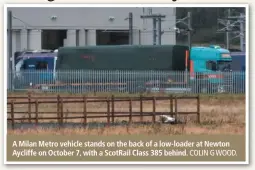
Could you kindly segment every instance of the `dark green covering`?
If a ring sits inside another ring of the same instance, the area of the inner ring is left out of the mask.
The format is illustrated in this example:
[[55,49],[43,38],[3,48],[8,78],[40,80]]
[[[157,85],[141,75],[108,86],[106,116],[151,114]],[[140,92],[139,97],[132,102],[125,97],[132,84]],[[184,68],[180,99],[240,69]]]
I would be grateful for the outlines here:
[[123,45],[119,46],[98,46],[76,47],[65,47],[59,48],[58,55],[57,65],[56,66],[57,70],[69,69],[76,70],[89,70],[93,69],[100,70],[164,70],[183,71],[185,68],[185,51],[188,50],[188,46],[172,45],[163,45],[159,46],[147,45],[140,46],[130,45]]

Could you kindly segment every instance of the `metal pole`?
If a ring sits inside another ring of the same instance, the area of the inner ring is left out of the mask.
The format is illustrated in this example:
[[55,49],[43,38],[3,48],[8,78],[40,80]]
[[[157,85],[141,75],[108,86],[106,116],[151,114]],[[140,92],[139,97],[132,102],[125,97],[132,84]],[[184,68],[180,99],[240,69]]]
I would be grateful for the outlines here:
[[133,14],[131,11],[129,14],[129,44],[132,45],[133,43]]
[[158,18],[158,45],[161,45],[161,18]]
[[139,31],[139,45],[141,45],[141,30],[139,29],[138,33]]
[[191,12],[188,12],[188,41],[189,51],[191,51],[192,43],[191,37],[192,23],[192,16]]
[[[157,42],[157,27],[156,29],[157,25],[157,19],[160,19],[159,24],[160,24],[159,28],[160,27],[158,31],[161,30],[161,20],[162,22],[161,18],[165,18],[166,16],[164,15],[156,14],[154,15],[142,15],[141,17],[142,19],[147,18],[151,18],[153,21],[153,45],[156,45],[157,44],[156,40]],[[161,45],[161,37],[159,39]],[[160,34],[161,35],[161,31]]]
[[[226,48],[229,49],[229,30],[230,20],[227,21],[227,25],[226,32],[227,30],[226,35]],[[230,17],[231,13],[230,9],[228,9],[228,17]]]
[[153,18],[153,45],[156,45],[156,18]]
[[[188,19],[188,40],[189,52],[185,55],[188,55],[185,57],[189,57],[191,56],[190,53],[191,55],[192,42],[191,38],[192,24],[192,13],[190,12],[188,12],[188,17],[187,15]],[[188,69],[186,66],[185,70],[186,76],[185,75],[187,81],[189,78]],[[185,59],[188,60],[188,58]]]
[[240,17],[240,34],[241,32],[240,39],[240,49],[242,52],[245,51],[245,36],[244,21],[244,16],[241,12]]
[[11,69],[11,90],[14,90],[14,78],[13,74],[14,76],[15,65],[14,60],[14,56],[12,54],[12,11],[8,11],[8,54],[9,54],[8,58],[9,62],[8,61],[9,68],[8,73]]

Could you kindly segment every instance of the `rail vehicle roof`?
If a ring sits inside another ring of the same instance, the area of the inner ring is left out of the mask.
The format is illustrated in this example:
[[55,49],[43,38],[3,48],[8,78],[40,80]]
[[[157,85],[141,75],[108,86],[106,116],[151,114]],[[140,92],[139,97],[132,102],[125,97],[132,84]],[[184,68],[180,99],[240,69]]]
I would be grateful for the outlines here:
[[30,58],[53,58],[57,56],[57,54],[55,53],[42,53],[38,52],[40,53],[34,53],[24,54],[18,57],[17,59]]

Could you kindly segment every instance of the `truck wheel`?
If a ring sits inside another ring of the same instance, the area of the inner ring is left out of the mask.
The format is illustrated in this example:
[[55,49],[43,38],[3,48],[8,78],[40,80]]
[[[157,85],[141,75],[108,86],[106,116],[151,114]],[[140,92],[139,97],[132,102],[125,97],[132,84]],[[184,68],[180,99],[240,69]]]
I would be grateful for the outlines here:
[[145,90],[143,86],[137,85],[139,86],[133,87],[135,88],[130,87],[128,91],[129,91],[129,93],[133,94],[138,93],[146,91]]
[[201,87],[200,91],[201,90],[200,92],[203,93],[208,93],[208,91],[209,91],[207,87]]
[[193,85],[191,87],[191,92],[195,94],[199,93],[199,86]]
[[217,88],[217,92],[220,93],[224,93],[225,91],[224,87],[219,85]]
[[197,88],[198,93],[208,93],[209,89],[207,88],[209,87],[204,84],[199,84],[198,83]]
[[137,87],[137,92],[140,93],[144,93],[146,90],[144,86],[140,85]]

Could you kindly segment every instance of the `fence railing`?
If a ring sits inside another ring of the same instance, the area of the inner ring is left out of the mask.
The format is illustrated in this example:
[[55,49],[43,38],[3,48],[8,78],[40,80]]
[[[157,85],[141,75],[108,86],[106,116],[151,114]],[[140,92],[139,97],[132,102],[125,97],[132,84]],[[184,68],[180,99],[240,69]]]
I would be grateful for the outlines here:
[[[139,97],[114,97],[113,95],[110,97],[89,97],[85,96],[77,97],[64,97],[59,95],[54,97],[37,97],[29,95],[27,96],[18,96],[12,97],[8,96],[7,109],[8,118],[7,119],[13,130],[15,127],[15,123],[32,124],[38,125],[40,123],[55,120],[60,126],[64,126],[64,121],[72,122],[73,120],[77,120],[84,125],[89,124],[88,119],[103,119],[107,126],[116,123],[116,118],[121,119],[128,118],[128,124],[132,124],[134,122],[143,123],[146,116],[151,118],[150,122],[156,123],[156,117],[162,115],[168,115],[175,118],[174,123],[180,123],[179,115],[196,115],[196,122],[200,124],[200,96],[175,96],[171,95],[167,97],[148,97],[140,95]],[[195,109],[189,107],[188,110],[178,109],[178,100],[195,100]],[[164,106],[164,110],[160,109],[163,106],[156,102],[164,102],[169,104]],[[103,110],[98,109],[90,105],[92,103],[95,105],[103,107]],[[115,106],[121,102],[122,107],[121,109]],[[150,103],[151,103],[151,109],[144,105]],[[128,108],[126,111],[124,107]]]
[[215,93],[231,93],[240,94],[245,93],[245,72],[213,72],[192,74],[188,72],[158,71],[125,71],[91,70],[72,70],[68,71],[59,71],[55,72],[49,71],[24,71],[12,73],[8,72],[8,91],[20,91],[35,90],[53,92],[69,92],[74,93],[97,92],[121,92],[130,93],[153,92],[178,93],[192,93],[196,94],[201,93],[206,93],[210,94]]

